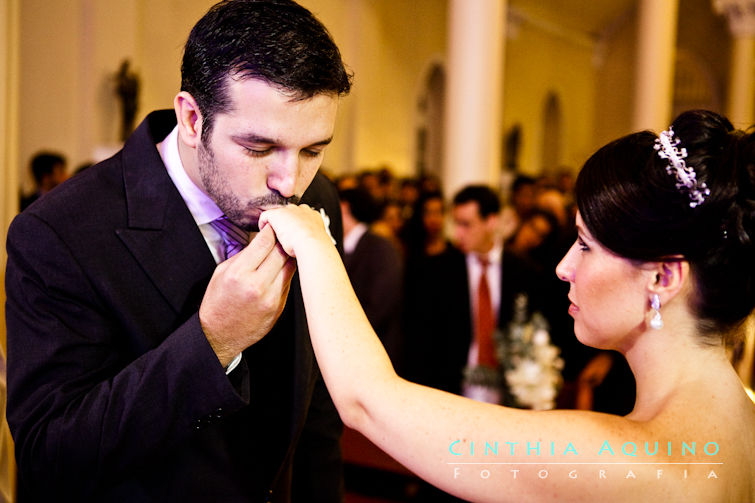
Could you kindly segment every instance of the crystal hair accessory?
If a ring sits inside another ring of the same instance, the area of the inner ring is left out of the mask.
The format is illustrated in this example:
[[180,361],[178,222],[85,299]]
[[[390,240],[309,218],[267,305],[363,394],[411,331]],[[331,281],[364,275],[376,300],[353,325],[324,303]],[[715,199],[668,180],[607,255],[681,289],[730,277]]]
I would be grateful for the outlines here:
[[710,191],[705,183],[697,181],[695,169],[686,165],[685,158],[687,158],[687,153],[686,148],[678,148],[681,139],[674,137],[673,129],[670,127],[667,131],[663,131],[655,141],[654,149],[658,152],[659,157],[668,161],[666,168],[667,173],[675,176],[677,181],[676,186],[679,189],[683,189],[687,192],[690,199],[690,207],[694,208],[705,201]]

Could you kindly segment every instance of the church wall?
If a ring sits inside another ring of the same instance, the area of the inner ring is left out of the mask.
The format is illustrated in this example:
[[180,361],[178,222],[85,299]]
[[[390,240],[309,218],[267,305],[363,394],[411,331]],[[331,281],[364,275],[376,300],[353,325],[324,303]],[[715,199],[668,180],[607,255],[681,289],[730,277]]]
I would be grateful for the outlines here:
[[562,134],[560,164],[574,167],[580,165],[593,145],[594,109],[596,86],[593,42],[582,34],[573,32],[549,30],[525,18],[510,24],[505,57],[504,100],[504,133],[518,123],[522,129],[519,163],[519,172],[536,176],[543,172],[542,162],[543,116],[546,100],[549,93],[555,93],[561,106]]
[[[129,57],[142,82],[137,122],[153,109],[170,107],[180,84],[180,62],[182,47],[193,23],[215,2],[211,0],[122,0],[106,2],[95,0],[24,0],[20,6],[20,44],[18,169],[24,189],[31,187],[27,163],[34,152],[42,148],[61,150],[68,157],[71,170],[84,161],[96,161],[120,147],[118,132],[120,113],[112,79],[122,60]],[[333,175],[388,165],[399,175],[413,174],[416,164],[416,132],[419,121],[418,101],[432,63],[445,61],[447,0],[302,0],[328,27],[356,77],[352,94],[343,100],[336,126],[335,139],[325,158],[324,168]],[[598,38],[538,21],[518,20],[509,23],[505,52],[503,132],[520,123],[523,132],[519,163],[521,172],[537,175],[542,171],[543,112],[549,92],[555,94],[561,107],[562,131],[560,163],[576,170],[599,145],[628,131],[631,114],[636,23],[633,14],[613,21]],[[708,0],[682,0],[680,26],[690,30],[680,34],[680,44],[707,62],[722,105],[725,101],[729,44],[723,20],[711,13]]]

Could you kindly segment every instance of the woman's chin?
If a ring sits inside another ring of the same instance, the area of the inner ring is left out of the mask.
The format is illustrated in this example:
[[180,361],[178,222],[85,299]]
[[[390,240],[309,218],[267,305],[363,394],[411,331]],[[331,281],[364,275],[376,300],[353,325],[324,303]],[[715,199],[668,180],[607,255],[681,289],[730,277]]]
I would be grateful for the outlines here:
[[612,349],[606,340],[598,335],[582,327],[575,325],[574,333],[578,341],[584,345],[598,349],[605,350]]

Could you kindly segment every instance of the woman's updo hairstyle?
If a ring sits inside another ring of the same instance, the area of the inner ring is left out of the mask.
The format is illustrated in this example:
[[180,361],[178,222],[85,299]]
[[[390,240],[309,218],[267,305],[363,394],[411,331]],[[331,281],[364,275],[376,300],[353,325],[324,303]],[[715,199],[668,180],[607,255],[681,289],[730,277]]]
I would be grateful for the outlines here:
[[730,332],[751,313],[755,305],[755,142],[752,134],[736,131],[727,119],[713,112],[697,110],[683,113],[672,123],[673,134],[680,142],[677,148],[687,150],[686,165],[694,169],[698,183],[705,183],[710,192],[701,204],[692,207],[689,191],[677,187],[677,177],[667,172],[668,160],[660,157],[655,147],[658,136],[646,131],[625,136],[601,148],[586,162],[577,179],[576,196],[580,213],[588,230],[597,241],[617,255],[637,261],[673,260],[679,256],[688,261],[696,284],[691,307],[699,318],[700,332],[705,335]]

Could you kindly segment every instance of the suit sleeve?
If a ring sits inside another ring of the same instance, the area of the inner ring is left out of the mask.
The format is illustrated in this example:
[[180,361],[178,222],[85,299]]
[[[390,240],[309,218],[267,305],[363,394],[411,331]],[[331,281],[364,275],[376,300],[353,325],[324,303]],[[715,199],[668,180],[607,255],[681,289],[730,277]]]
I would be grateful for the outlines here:
[[121,315],[99,296],[88,279],[85,268],[54,230],[34,215],[22,214],[12,223],[7,240],[8,260],[6,272],[8,359],[8,396],[7,415],[14,438],[20,477],[27,486],[47,485],[70,494],[87,494],[101,482],[118,476],[158,453],[188,438],[196,428],[222,414],[243,407],[249,395],[239,394],[226,376],[203,334],[196,314],[179,326],[158,345],[133,359],[134,348],[125,348],[128,340]]

